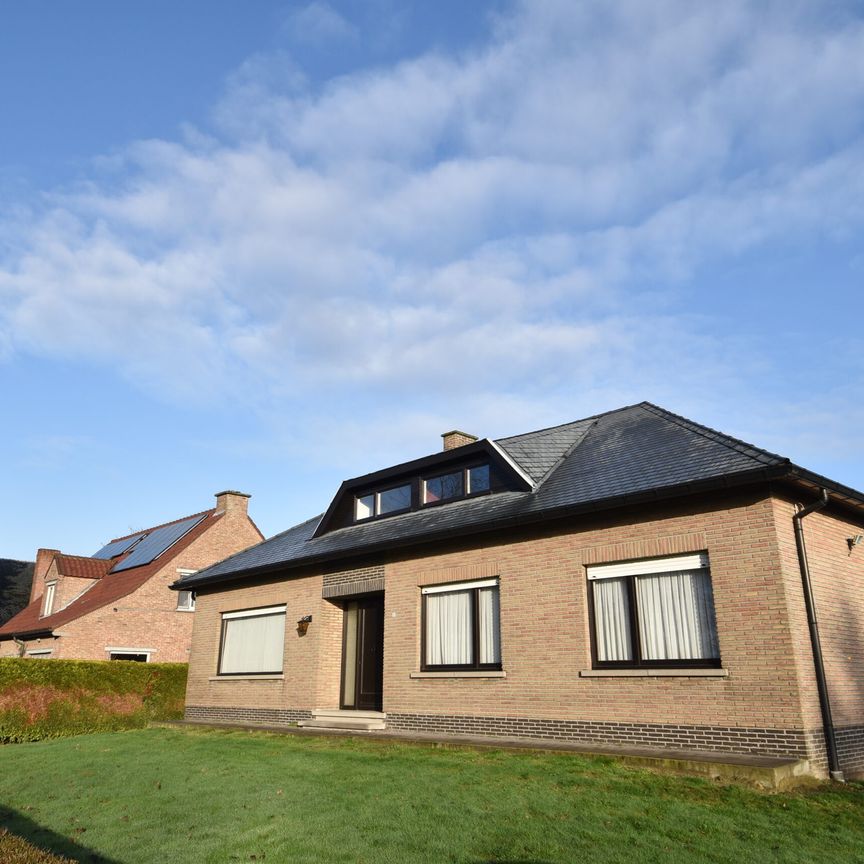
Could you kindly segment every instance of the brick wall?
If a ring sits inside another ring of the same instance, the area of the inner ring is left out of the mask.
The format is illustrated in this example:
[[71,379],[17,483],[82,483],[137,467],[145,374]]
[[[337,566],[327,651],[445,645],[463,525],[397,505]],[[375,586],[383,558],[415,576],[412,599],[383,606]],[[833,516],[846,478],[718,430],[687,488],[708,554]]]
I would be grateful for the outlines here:
[[[864,531],[863,522],[832,508],[809,515],[802,522],[810,571],[826,676],[838,746],[838,753],[843,770],[851,775],[864,774],[864,600],[864,545],[849,549],[846,539]],[[788,595],[789,613],[795,636],[793,648],[796,655],[803,717],[808,727],[821,733],[821,715],[792,518],[797,505],[810,504],[817,495],[794,497],[784,494],[776,497],[774,503],[776,529],[782,569]]]

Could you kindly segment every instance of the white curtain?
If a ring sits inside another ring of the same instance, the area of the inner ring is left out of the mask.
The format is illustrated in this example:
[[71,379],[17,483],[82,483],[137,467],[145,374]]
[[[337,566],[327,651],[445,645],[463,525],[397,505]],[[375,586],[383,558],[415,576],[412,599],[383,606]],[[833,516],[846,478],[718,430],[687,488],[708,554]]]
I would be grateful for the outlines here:
[[500,619],[499,592],[498,587],[481,589],[478,593],[479,635],[479,662],[483,664],[500,663]]
[[220,667],[220,673],[224,674],[277,672],[282,671],[286,617],[284,613],[272,615],[224,619],[225,628]]
[[594,581],[594,611],[598,660],[602,662],[607,661],[624,661],[633,660],[627,594],[626,580],[622,578],[616,579],[601,579]]
[[636,586],[639,615],[639,632],[642,657],[647,660],[706,659],[719,657],[719,653],[710,576],[707,570],[641,576],[636,579]]
[[471,650],[471,603],[470,592],[430,594],[426,595],[426,665],[466,665],[472,663]]

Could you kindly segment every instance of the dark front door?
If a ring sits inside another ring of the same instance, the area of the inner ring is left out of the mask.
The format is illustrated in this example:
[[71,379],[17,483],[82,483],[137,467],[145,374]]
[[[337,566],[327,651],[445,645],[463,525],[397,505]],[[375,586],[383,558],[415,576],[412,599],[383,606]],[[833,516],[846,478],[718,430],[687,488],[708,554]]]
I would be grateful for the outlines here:
[[345,608],[345,638],[343,656],[343,691],[342,708],[380,711],[382,707],[383,658],[384,601],[382,595],[349,602]]

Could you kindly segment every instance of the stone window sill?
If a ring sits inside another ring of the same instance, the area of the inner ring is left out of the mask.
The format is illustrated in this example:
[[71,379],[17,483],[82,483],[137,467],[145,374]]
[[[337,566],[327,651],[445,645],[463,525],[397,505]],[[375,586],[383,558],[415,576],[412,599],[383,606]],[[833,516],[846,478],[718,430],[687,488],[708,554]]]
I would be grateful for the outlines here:
[[280,674],[274,675],[234,675],[212,676],[207,679],[211,682],[251,681],[263,681],[284,680],[284,675]]
[[506,672],[502,670],[490,671],[458,671],[419,671],[409,673],[409,677],[413,679],[438,678],[506,678]]
[[728,669],[715,668],[635,668],[633,669],[589,669],[580,671],[580,677],[593,678],[665,677],[700,677],[723,678],[730,676]]

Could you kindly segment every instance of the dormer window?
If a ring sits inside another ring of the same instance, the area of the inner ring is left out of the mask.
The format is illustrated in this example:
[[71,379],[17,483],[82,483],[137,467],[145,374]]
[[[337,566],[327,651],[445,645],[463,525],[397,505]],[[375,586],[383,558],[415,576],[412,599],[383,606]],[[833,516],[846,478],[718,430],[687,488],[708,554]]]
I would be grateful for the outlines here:
[[360,521],[371,518],[400,512],[410,509],[412,503],[411,484],[409,483],[360,496],[355,498],[355,520]]
[[424,479],[423,484],[423,504],[431,504],[489,491],[490,487],[490,473],[488,464],[483,464]]

